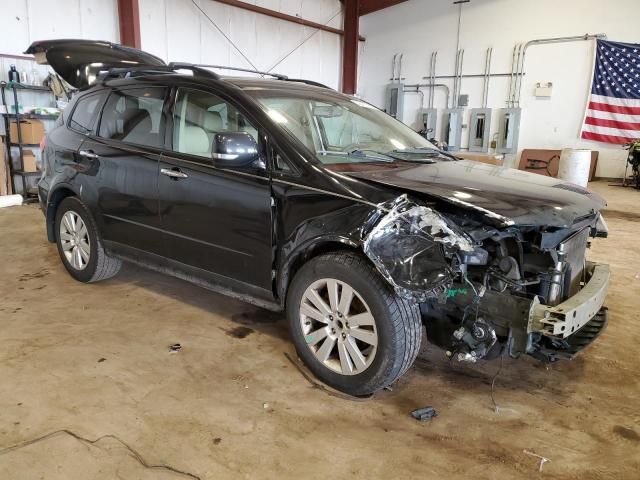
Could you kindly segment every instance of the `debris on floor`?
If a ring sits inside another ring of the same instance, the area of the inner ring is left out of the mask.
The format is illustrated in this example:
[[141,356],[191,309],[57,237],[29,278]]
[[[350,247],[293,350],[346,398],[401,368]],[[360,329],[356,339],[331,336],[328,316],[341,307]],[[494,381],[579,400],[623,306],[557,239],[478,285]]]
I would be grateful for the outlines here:
[[539,459],[540,459],[539,467],[539,471],[541,474],[543,467],[544,464],[551,461],[550,459],[529,451],[525,449],[523,452],[528,455],[533,456]]
[[172,344],[169,348],[169,353],[175,353],[179,352],[182,348],[181,344],[177,343],[176,344]]
[[430,420],[432,418],[437,416],[437,411],[432,407],[428,406],[421,408],[417,409],[411,412],[411,416],[417,420],[423,422]]

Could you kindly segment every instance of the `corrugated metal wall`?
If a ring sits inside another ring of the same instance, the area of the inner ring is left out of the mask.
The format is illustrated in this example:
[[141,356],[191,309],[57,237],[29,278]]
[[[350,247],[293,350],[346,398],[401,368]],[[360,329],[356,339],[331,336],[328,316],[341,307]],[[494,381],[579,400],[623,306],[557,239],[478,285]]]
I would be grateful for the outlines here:
[[[222,64],[235,66],[250,67],[216,28],[212,21],[234,42],[257,68],[268,70],[304,41],[302,45],[273,70],[292,76],[312,79],[335,87],[339,87],[341,63],[341,36],[321,31],[207,0],[139,0],[142,48],[167,60]],[[32,41],[53,38],[82,38],[113,41],[119,41],[117,0],[4,0],[0,6],[0,53],[20,55]],[[324,24],[332,18],[328,25],[342,29],[341,1],[337,0],[244,0],[257,5]],[[10,61],[0,61],[0,79],[6,80]],[[17,69],[31,71],[33,63],[19,61]]]
[[[304,44],[273,69],[275,71],[292,76],[312,79],[335,87],[339,87],[341,64],[341,36],[321,31],[233,7],[209,0],[139,0],[142,44],[142,48],[168,61],[183,61],[219,64],[252,68],[230,44],[211,22],[213,22],[236,44],[243,53],[258,69],[268,70],[308,38]],[[332,18],[328,25],[342,29],[341,1],[337,0],[255,0],[247,2],[324,24]]]

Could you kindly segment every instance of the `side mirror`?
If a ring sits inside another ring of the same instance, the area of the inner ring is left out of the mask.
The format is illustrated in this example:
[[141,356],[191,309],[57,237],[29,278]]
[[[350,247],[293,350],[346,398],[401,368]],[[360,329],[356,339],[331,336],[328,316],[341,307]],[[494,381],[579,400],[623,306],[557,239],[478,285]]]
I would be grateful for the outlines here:
[[259,158],[258,145],[254,138],[248,132],[226,132],[224,133],[216,133],[213,140],[212,157],[216,164],[226,166],[248,166]]

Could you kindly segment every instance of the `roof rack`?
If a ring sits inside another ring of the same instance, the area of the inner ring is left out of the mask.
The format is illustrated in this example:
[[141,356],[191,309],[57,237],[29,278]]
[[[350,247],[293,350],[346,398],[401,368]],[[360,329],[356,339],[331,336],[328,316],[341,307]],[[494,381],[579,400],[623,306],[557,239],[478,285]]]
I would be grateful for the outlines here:
[[309,85],[327,89],[334,90],[334,89],[324,84],[310,80],[302,79],[287,78],[286,80],[291,82],[295,82],[304,83]]
[[270,76],[276,78],[280,80],[288,80],[288,76],[276,73],[260,71],[259,70],[227,66],[220,65],[202,64],[193,64],[193,66],[198,67],[212,68],[243,72],[253,73],[258,74],[264,76]]
[[284,81],[303,83],[310,85],[332,90],[332,88],[321,83],[310,80],[293,78],[281,74],[237,67],[205,64],[195,64],[183,62],[172,62],[165,66],[150,66],[122,67],[112,68],[98,76],[98,81],[105,81],[112,78],[124,78],[142,75],[175,73],[178,70],[191,70],[196,75],[207,77],[217,80],[221,79],[220,75],[208,69],[213,68],[259,74],[263,76],[269,76]]
[[141,75],[160,74],[174,73],[178,70],[191,70],[194,75],[198,75],[207,76],[214,79],[218,79],[221,77],[213,72],[188,63],[173,62],[166,66],[150,66],[128,67],[122,67],[112,68],[105,72],[101,73],[98,77],[98,81],[105,81],[112,78],[124,78],[137,76]]

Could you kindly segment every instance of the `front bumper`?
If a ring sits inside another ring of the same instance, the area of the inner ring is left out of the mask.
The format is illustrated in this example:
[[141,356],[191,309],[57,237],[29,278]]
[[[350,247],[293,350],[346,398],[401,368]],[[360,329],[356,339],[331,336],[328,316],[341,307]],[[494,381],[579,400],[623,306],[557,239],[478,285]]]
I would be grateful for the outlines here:
[[529,314],[528,333],[539,332],[547,336],[562,339],[569,337],[593,319],[603,306],[607,293],[610,277],[610,269],[608,265],[586,262],[587,283],[576,295],[555,306],[541,305],[537,299],[532,302]]
[[608,313],[607,308],[603,306],[607,292],[610,278],[610,269],[608,265],[587,262],[586,267],[588,281],[577,294],[556,306],[541,305],[536,299],[531,305],[529,316],[528,333],[541,337],[535,344],[534,348],[529,353],[540,360],[553,361],[561,359],[570,359],[594,341],[605,328],[608,322]]

